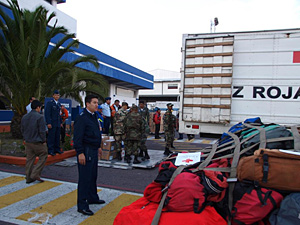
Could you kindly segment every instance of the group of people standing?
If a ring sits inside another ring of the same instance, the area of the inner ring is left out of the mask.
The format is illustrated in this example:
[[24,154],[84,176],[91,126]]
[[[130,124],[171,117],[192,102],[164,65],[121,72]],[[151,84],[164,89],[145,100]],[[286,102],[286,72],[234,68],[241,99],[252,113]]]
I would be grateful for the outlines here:
[[137,156],[139,156],[144,160],[150,159],[147,149],[146,144],[147,136],[149,133],[149,111],[142,100],[141,102],[140,100],[139,107],[133,104],[130,110],[127,102],[122,102],[121,107],[119,100],[115,100],[113,104],[110,107],[111,98],[107,97],[104,104],[98,106],[97,112],[99,124],[103,134],[113,134],[115,141],[115,148],[117,152],[117,159],[122,161],[122,146],[124,145],[125,156],[124,158],[127,163],[131,163],[131,155],[134,155],[133,163],[136,164],[140,163]]

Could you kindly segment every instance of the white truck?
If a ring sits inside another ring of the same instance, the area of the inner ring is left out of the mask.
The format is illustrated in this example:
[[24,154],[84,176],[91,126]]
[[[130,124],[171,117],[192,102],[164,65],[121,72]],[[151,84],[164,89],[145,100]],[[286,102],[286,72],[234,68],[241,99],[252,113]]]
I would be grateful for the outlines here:
[[181,133],[192,134],[207,133],[220,134],[227,131],[232,125],[243,121],[247,118],[260,117],[263,123],[276,123],[285,125],[300,124],[300,29],[285,29],[283,30],[274,30],[245,32],[190,34],[183,34],[181,78],[179,130]]

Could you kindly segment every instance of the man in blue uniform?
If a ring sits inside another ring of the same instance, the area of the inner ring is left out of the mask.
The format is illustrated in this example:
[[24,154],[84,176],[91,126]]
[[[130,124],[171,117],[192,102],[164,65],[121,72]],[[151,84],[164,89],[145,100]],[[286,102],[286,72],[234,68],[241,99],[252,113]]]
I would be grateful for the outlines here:
[[101,145],[101,136],[99,124],[96,113],[98,106],[98,100],[97,96],[93,95],[87,95],[85,99],[86,108],[84,110],[76,119],[74,125],[74,146],[77,153],[78,169],[79,173],[78,188],[77,194],[78,194],[77,204],[78,212],[90,216],[94,214],[89,208],[89,204],[103,204],[106,202],[99,199],[97,192],[97,180],[98,160],[98,156],[101,156],[102,152]]
[[106,97],[105,99],[105,103],[102,104],[101,107],[102,105],[102,110],[104,121],[104,126],[103,133],[109,135],[109,131],[111,118],[111,111],[110,107],[111,99],[110,97]]
[[45,109],[45,118],[48,129],[48,135],[47,139],[48,153],[53,156],[57,153],[61,154],[62,152],[60,149],[60,132],[62,120],[60,114],[61,108],[61,104],[57,101],[60,97],[59,91],[55,90],[53,93],[53,99],[48,102],[47,103]]

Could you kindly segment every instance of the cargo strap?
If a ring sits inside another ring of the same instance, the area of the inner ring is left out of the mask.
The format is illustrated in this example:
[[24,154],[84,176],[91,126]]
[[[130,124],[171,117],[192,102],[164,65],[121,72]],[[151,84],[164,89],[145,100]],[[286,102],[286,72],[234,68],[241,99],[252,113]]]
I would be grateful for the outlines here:
[[245,126],[251,128],[257,129],[259,131],[260,137],[260,143],[259,148],[266,148],[266,142],[267,144],[266,135],[266,131],[263,127],[250,125],[251,124],[244,123]]
[[[238,163],[240,155],[240,141],[238,136],[230,132],[228,134],[232,137],[235,143],[235,147],[233,155],[233,159],[231,165],[230,178],[236,178],[237,168]],[[228,204],[229,212],[231,213],[233,206],[233,193],[235,185],[235,183],[229,183],[228,196]],[[230,225],[231,225],[231,219],[229,216],[228,223]]]
[[158,225],[159,223],[160,218],[167,194],[169,188],[173,182],[177,175],[178,175],[182,172],[185,167],[186,166],[179,166],[174,172],[167,186],[161,191],[164,192],[162,198],[158,207],[155,214],[153,219],[151,225]]

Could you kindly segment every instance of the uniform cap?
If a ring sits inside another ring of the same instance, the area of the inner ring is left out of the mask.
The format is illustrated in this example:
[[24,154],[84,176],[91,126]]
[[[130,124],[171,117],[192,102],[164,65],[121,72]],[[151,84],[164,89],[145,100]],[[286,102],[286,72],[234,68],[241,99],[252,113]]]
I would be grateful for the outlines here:
[[58,90],[54,90],[53,93],[54,94],[60,94]]
[[107,97],[106,96],[105,101],[110,100],[111,100],[111,97]]
[[98,105],[98,109],[102,109],[102,106],[100,105]]
[[168,103],[167,106],[170,107],[168,106],[173,106],[173,104],[172,103]]

